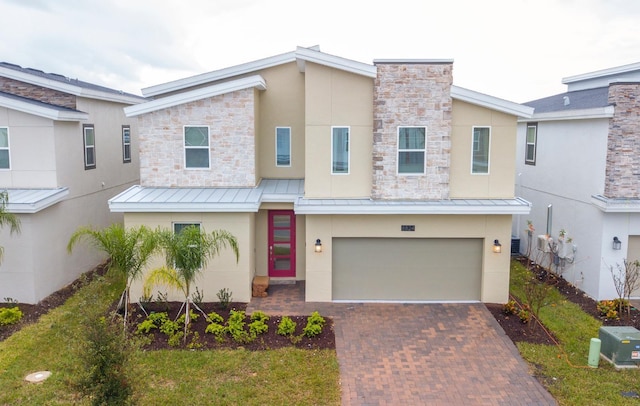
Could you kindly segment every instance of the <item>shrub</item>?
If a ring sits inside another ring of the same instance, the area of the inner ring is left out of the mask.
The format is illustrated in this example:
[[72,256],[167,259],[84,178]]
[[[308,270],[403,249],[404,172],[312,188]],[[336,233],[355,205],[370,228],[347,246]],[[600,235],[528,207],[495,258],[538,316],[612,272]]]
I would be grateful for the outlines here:
[[511,300],[504,304],[503,309],[503,313],[506,315],[514,315],[518,313],[518,307],[515,301]]
[[204,296],[203,291],[199,291],[197,286],[194,293],[192,293],[192,300],[196,305],[201,307],[204,300]]
[[18,323],[23,317],[23,313],[17,306],[9,308],[0,308],[0,326],[10,325]]
[[165,312],[161,312],[157,313],[153,312],[148,315],[146,319],[140,323],[137,328],[137,333],[149,333],[151,329],[157,328],[163,325],[168,319],[168,314]]
[[215,312],[212,312],[207,315],[209,323],[223,323],[224,321],[223,317],[219,315],[219,314]]
[[[189,312],[190,316],[190,320],[192,321],[196,321],[199,317],[199,314],[195,313],[191,308]],[[180,324],[184,324],[186,315],[183,313],[177,318],[176,322]]]
[[173,334],[170,335],[168,339],[168,345],[172,347],[177,347],[181,345],[183,336],[184,336],[184,332],[182,331],[178,331]]
[[265,322],[269,320],[271,318],[267,314],[259,310],[252,313],[250,319],[251,321],[255,321],[257,320]]
[[229,318],[227,321],[227,330],[231,336],[236,342],[243,343],[247,343],[251,341],[251,338],[248,333],[244,328],[246,324],[245,319],[245,311],[239,311],[231,310]]
[[232,292],[227,289],[228,288],[222,288],[217,294],[217,296],[219,300],[220,305],[222,309],[227,309],[232,301]]
[[628,302],[627,300],[618,298],[613,300],[602,300],[597,303],[597,309],[600,315],[608,319],[619,319],[618,309],[626,307]]
[[520,318],[521,322],[525,324],[528,323],[531,319],[531,314],[529,310],[525,309],[521,309],[518,313],[518,317]]
[[278,326],[277,330],[277,334],[284,336],[292,336],[294,333],[296,328],[296,324],[291,318],[287,316],[283,316]]
[[325,323],[325,319],[316,311],[314,311],[311,316],[309,316],[307,320],[307,324],[303,330],[303,334],[307,337],[314,337],[318,335],[322,332],[323,327]]
[[127,404],[133,392],[129,377],[129,370],[128,366],[133,352],[131,345],[122,331],[121,323],[109,321],[103,316],[98,319],[88,322],[85,332],[86,336],[86,341],[79,352],[80,361],[83,365],[85,374],[74,383],[85,396],[91,396],[93,405]]
[[163,333],[171,337],[175,335],[180,329],[181,327],[181,323],[167,319],[160,325],[159,330]]

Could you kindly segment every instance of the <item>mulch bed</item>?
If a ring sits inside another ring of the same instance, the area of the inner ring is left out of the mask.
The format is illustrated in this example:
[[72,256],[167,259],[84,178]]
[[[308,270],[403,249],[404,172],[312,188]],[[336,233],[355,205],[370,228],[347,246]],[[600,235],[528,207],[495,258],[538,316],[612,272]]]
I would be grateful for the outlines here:
[[[332,318],[324,317],[325,323],[321,333],[313,337],[303,336],[303,329],[307,323],[307,316],[289,316],[296,324],[296,330],[294,336],[302,337],[295,344],[290,338],[277,334],[277,328],[283,316],[267,314],[270,318],[266,323],[268,327],[268,331],[257,336],[255,340],[248,343],[235,342],[229,335],[223,342],[217,341],[215,335],[205,332],[208,323],[203,315],[198,310],[190,307],[200,317],[190,322],[190,332],[186,345],[182,344],[177,347],[170,346],[168,342],[168,336],[154,329],[146,336],[152,338],[151,342],[143,347],[149,350],[184,348],[205,349],[234,349],[243,348],[247,350],[259,350],[276,349],[286,347],[294,347],[304,349],[335,349],[335,338]],[[227,309],[222,308],[219,303],[203,303],[198,306],[206,315],[214,311],[226,321],[229,317],[230,310],[245,311],[248,303],[231,303]],[[167,312],[170,319],[175,320],[182,305],[182,302],[166,302],[148,304],[145,309],[148,313],[152,312]],[[135,331],[137,323],[145,319],[145,315],[136,303],[134,306],[132,320],[136,321],[131,326],[133,332]],[[247,316],[245,330],[248,331],[248,326],[251,321]],[[192,341],[195,332],[197,332],[197,340]]]
[[[588,296],[583,292],[561,277],[556,274],[538,266],[534,266],[533,269],[538,280],[542,281],[554,286],[570,301],[578,305],[586,313],[601,321],[606,326],[629,326],[634,327],[640,330],[640,311],[632,307],[630,318],[625,314],[618,319],[608,319],[600,315],[597,309],[597,302]],[[556,344],[546,330],[532,320],[529,325],[521,322],[517,315],[506,315],[503,310],[504,306],[501,304],[489,304],[484,304],[502,327],[508,337],[515,342],[526,342],[551,345]],[[518,260],[526,265],[526,258],[520,256]]]

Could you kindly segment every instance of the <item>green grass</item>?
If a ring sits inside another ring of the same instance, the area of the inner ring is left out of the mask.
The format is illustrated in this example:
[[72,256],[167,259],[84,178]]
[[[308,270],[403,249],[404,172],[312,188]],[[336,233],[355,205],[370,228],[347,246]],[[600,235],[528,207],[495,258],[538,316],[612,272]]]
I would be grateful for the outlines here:
[[[554,288],[550,291],[544,306],[540,311],[540,318],[543,323],[559,339],[560,347],[522,343],[517,344],[519,351],[560,405],[638,405],[637,399],[623,397],[620,393],[632,391],[640,393],[640,370],[634,369],[617,370],[607,362],[601,360],[598,368],[588,367],[588,355],[591,337],[598,337],[598,331],[601,323],[581,310],[580,307],[569,301]],[[510,291],[520,301],[524,301],[523,285],[527,279],[529,271],[517,261],[512,261]]]
[[[132,372],[135,402],[140,405],[177,404],[218,405],[290,404],[295,405],[340,405],[339,371],[335,351],[329,350],[312,351],[288,348],[279,350],[261,351],[230,350],[226,351],[138,351],[134,352]],[[84,287],[64,304],[43,316],[38,323],[25,327],[0,344],[0,405],[27,404],[49,405],[64,404],[90,404],[90,399],[82,398],[72,385],[83,374],[76,354],[84,339],[83,320],[105,313],[121,291],[121,286],[116,286],[103,278],[99,278]],[[26,374],[48,369],[53,375],[41,384],[31,384],[24,381]]]

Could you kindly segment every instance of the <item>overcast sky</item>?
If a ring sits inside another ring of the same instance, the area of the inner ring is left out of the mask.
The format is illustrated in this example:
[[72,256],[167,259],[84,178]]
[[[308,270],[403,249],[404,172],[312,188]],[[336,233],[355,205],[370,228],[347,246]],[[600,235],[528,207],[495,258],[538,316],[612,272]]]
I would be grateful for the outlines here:
[[0,0],[0,60],[80,79],[140,95],[141,89],[169,81],[295,50],[296,46],[320,45],[321,51],[361,62],[372,63],[374,59],[454,59],[454,84],[463,87],[516,102],[524,102],[566,91],[561,78],[640,61],[640,1],[632,0],[355,0]]

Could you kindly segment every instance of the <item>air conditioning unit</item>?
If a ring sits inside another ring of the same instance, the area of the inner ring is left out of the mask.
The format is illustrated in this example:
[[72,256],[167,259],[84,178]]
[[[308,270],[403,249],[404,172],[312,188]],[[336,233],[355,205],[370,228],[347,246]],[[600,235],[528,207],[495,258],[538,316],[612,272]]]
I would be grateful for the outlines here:
[[616,367],[622,368],[627,367],[636,367],[640,366],[640,331],[633,327],[625,326],[602,326],[599,330],[599,338],[601,341],[601,356],[611,363]]
[[549,240],[547,236],[545,235],[538,235],[537,249],[541,251],[546,253],[550,252]]

